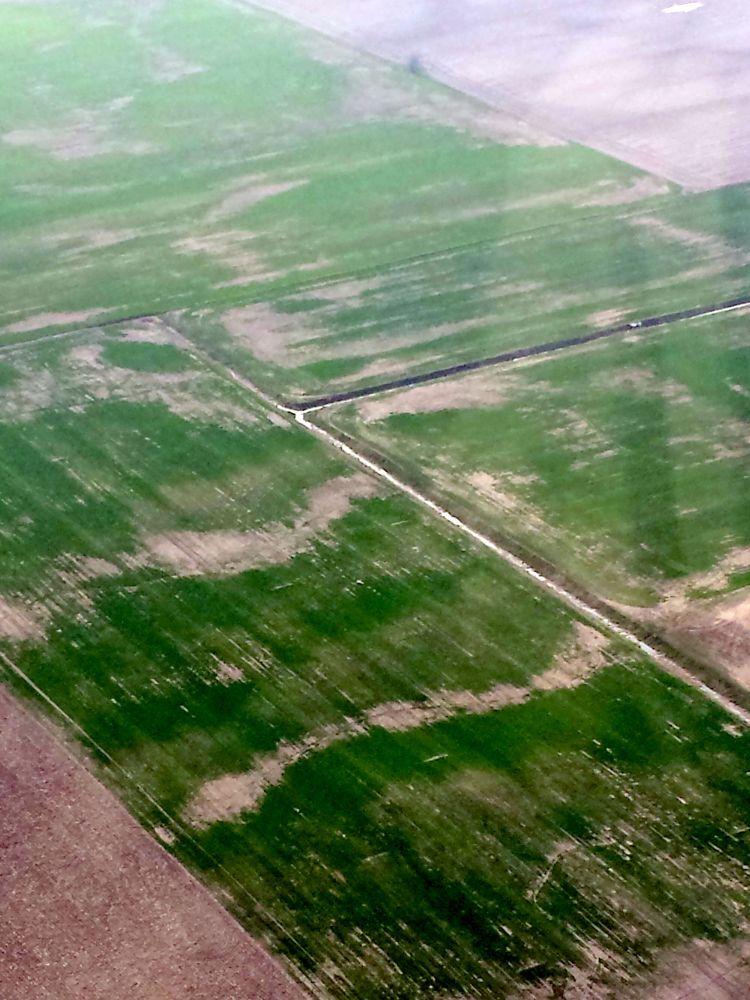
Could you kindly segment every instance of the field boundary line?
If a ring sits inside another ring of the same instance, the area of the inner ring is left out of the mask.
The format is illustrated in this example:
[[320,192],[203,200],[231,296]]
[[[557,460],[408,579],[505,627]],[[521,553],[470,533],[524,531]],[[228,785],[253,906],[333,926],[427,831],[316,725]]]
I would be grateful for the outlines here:
[[641,330],[656,329],[674,324],[731,312],[750,306],[750,299],[744,297],[654,316],[570,337],[535,345],[513,349],[496,355],[460,363],[442,368],[389,380],[375,385],[365,386],[306,400],[284,402],[291,411],[309,413],[339,404],[414,386],[440,381],[476,371],[534,357],[543,357],[577,347],[627,334],[634,334]]

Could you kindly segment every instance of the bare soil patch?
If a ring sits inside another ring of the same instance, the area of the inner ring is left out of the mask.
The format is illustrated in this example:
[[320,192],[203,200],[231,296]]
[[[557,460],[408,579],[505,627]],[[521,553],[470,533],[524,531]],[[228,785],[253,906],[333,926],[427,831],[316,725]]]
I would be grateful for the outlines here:
[[601,382],[611,386],[627,389],[635,394],[657,396],[677,404],[688,404],[693,402],[693,398],[686,386],[674,380],[664,378],[648,367],[627,366],[615,371],[608,371],[601,376]]
[[44,624],[44,616],[41,609],[31,609],[26,606],[0,596],[0,637],[16,642],[31,640],[40,640],[44,638],[45,631]]
[[205,68],[197,64],[191,63],[178,52],[164,46],[152,47],[150,52],[151,62],[150,74],[153,81],[159,83],[173,83],[185,77],[204,72]]
[[484,714],[523,703],[534,693],[571,688],[583,683],[598,669],[606,665],[607,638],[589,626],[576,621],[573,634],[548,670],[534,677],[528,687],[499,683],[482,692],[466,690],[443,690],[426,693],[423,700],[382,703],[368,710],[358,719],[349,719],[317,729],[298,742],[283,740],[272,753],[259,756],[247,772],[223,775],[204,784],[185,808],[185,819],[197,827],[203,827],[259,808],[268,789],[282,783],[286,769],[313,753],[318,753],[339,742],[367,734],[374,727],[393,732],[403,732],[445,721],[459,714]]
[[0,687],[0,880],[3,890],[0,896],[0,995],[11,1000],[235,1000],[303,1000],[304,995],[263,947],[249,936],[189,874],[136,824],[110,793],[51,734]]
[[[68,258],[87,251],[112,247],[136,238],[142,234],[132,229],[92,229],[84,232],[76,233],[61,232],[48,234],[41,241],[46,245],[61,249]],[[65,244],[73,244],[67,248]]]
[[353,500],[376,496],[380,491],[379,484],[365,472],[339,477],[310,491],[307,500],[307,509],[300,512],[292,526],[278,523],[263,531],[176,532],[160,535],[147,535],[143,540],[143,551],[132,559],[135,564],[163,566],[180,576],[205,575],[231,575],[251,569],[286,562],[295,555],[307,549],[314,536],[323,531],[333,522],[346,514]]
[[728,593],[721,593],[729,586],[729,578],[733,573],[750,569],[750,547],[739,547],[732,550],[710,571],[691,575],[662,587],[660,603],[654,608],[622,607],[626,612],[636,619],[659,628],[670,642],[692,655],[700,657],[717,668],[725,670],[742,685],[750,688],[750,588],[745,587]]
[[260,303],[232,309],[223,314],[222,321],[227,331],[259,359],[286,367],[293,367],[295,363],[292,348],[298,342],[307,338],[310,334],[302,328],[298,316],[292,315],[284,316],[278,313],[268,303]]
[[604,329],[621,324],[625,319],[627,315],[626,309],[618,308],[611,308],[592,313],[587,318],[587,322],[595,329]]
[[397,414],[414,414],[435,412],[453,409],[473,409],[483,407],[495,407],[505,404],[522,386],[521,380],[511,374],[481,373],[456,380],[440,380],[405,390],[386,394],[381,397],[368,399],[358,404],[359,414],[365,423],[376,422]]
[[741,265],[747,262],[750,255],[727,241],[715,235],[685,228],[674,224],[655,216],[648,215],[631,219],[631,225],[642,228],[651,229],[667,241],[704,251],[707,257],[728,260],[737,265]]
[[[584,968],[571,968],[564,986],[556,992],[554,986],[547,984],[529,988],[514,995],[513,1000],[748,1000],[750,994],[750,941],[744,938],[726,944],[699,940],[664,953],[654,972],[635,981],[623,971],[620,982],[612,986],[614,978],[611,969],[620,965],[616,955],[597,954],[597,949],[590,947],[590,963]],[[457,997],[450,1000],[469,1000]]]
[[251,177],[243,179],[235,184],[232,189],[206,217],[206,222],[213,222],[240,212],[273,197],[295,189],[306,184],[307,180],[296,180],[284,182],[271,182],[264,177]]
[[79,323],[85,323],[102,312],[101,308],[71,312],[63,312],[43,313],[32,316],[6,327],[6,331],[10,333],[21,333],[32,332],[49,327],[63,325],[71,325]]
[[588,208],[631,204],[656,196],[669,194],[670,190],[669,184],[654,177],[647,175],[636,179],[629,184],[621,185],[608,181],[601,181],[588,187],[560,189],[519,200],[508,202],[507,210],[523,210],[561,205],[569,205],[575,208]]
[[[270,280],[280,275],[276,272],[268,271],[258,253],[249,246],[255,238],[255,233],[236,230],[230,230],[206,235],[184,238],[172,244],[174,250],[182,254],[206,254],[214,258],[229,269],[242,274],[242,282],[257,280]],[[230,283],[221,283],[220,287],[228,287]]]
[[126,141],[112,137],[106,128],[90,115],[86,114],[68,125],[55,128],[45,128],[39,127],[13,130],[2,135],[2,141],[12,146],[30,146],[46,152],[54,159],[61,161],[74,160],[115,153],[139,156],[155,152],[157,147],[145,141]]

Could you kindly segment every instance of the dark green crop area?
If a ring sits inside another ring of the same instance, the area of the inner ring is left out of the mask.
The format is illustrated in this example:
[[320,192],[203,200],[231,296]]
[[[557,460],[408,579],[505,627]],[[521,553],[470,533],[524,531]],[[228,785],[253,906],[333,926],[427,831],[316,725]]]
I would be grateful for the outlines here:
[[405,474],[450,498],[450,503],[491,529],[517,538],[530,551],[550,561],[604,597],[631,603],[652,603],[666,586],[712,570],[734,551],[750,545],[750,476],[747,439],[750,416],[750,327],[746,315],[726,315],[694,321],[563,353],[526,365],[503,367],[326,411],[325,420],[383,454]]
[[585,687],[536,697],[525,705],[480,717],[464,717],[406,734],[375,732],[308,758],[289,770],[283,786],[270,790],[259,813],[214,826],[192,842],[182,839],[177,850],[219,884],[233,877],[236,909],[246,916],[248,900],[278,920],[275,943],[306,970],[320,975],[334,995],[375,1000],[443,996],[516,997],[523,983],[572,984],[571,969],[598,965],[596,979],[618,992],[650,966],[657,952],[685,939],[723,940],[737,933],[748,911],[748,738],[727,733],[724,718],[697,696],[639,666],[606,669]]

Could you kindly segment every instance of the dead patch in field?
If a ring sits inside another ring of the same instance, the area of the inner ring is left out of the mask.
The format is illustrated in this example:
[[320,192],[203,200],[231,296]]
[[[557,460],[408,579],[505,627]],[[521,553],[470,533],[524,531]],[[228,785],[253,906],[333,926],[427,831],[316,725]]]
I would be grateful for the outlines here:
[[22,147],[29,146],[45,152],[54,159],[60,161],[75,160],[110,154],[141,156],[157,152],[157,147],[149,142],[114,138],[106,125],[101,122],[99,113],[79,112],[69,124],[53,128],[38,127],[13,130],[4,134],[0,138],[9,145]]
[[[467,475],[467,482],[482,503],[492,509],[493,513],[501,512],[505,516],[511,517],[515,525],[523,525],[524,531],[546,535],[549,531],[549,526],[541,511],[524,496],[525,488],[530,480],[526,477],[519,477],[511,473],[492,473],[481,470],[477,470]],[[452,479],[442,484],[447,490],[455,489],[456,483]]]
[[605,665],[606,659],[605,651],[609,640],[600,632],[592,627],[576,621],[574,635],[565,648],[560,652],[551,668],[533,680],[532,685],[536,690],[548,691],[574,687],[583,682],[597,670]]
[[[270,955],[240,927],[199,884],[134,821],[128,813],[52,733],[20,708],[5,690],[0,687],[0,879],[4,888],[0,900],[0,995],[9,1000],[159,1000],[193,997],[209,1000],[303,1000],[303,994]],[[174,838],[169,830],[154,830],[166,843]]]
[[365,735],[374,727],[393,732],[404,732],[446,721],[460,714],[482,715],[525,702],[534,694],[572,688],[586,682],[595,671],[606,665],[607,638],[589,626],[576,621],[572,637],[566,642],[550,668],[532,679],[528,687],[499,683],[484,691],[446,690],[427,692],[422,700],[386,702],[367,710],[362,717],[320,727],[298,742],[282,740],[273,753],[259,756],[249,771],[223,775],[205,783],[186,807],[184,816],[193,826],[202,827],[239,816],[244,812],[258,809],[267,791],[281,783],[288,768],[314,753],[320,753],[336,743]]
[[709,233],[705,233],[676,225],[656,216],[649,215],[628,220],[632,226],[649,229],[668,242],[703,251],[708,258],[719,258],[737,265],[742,265],[747,263],[750,256],[746,251],[742,250],[718,236]]
[[630,204],[653,197],[668,195],[671,189],[669,184],[652,175],[647,175],[636,179],[628,185],[621,185],[611,186],[603,184],[597,185],[577,203],[577,207],[593,207],[616,206]]
[[243,670],[235,665],[214,657],[215,675],[218,682],[224,685],[229,685],[240,682],[244,679],[245,675]]
[[586,317],[586,322],[595,329],[605,329],[619,325],[623,323],[628,314],[626,309],[621,308],[611,308],[595,312]]
[[36,607],[32,608],[26,605],[0,596],[0,636],[13,642],[32,641],[39,641],[44,638],[46,617],[43,608]]
[[598,381],[609,389],[613,387],[625,389],[636,394],[644,395],[657,396],[677,404],[689,404],[694,400],[687,387],[673,380],[661,377],[651,369],[644,367],[629,366],[613,371],[608,370],[601,375]]
[[163,327],[153,324],[148,326],[140,327],[135,326],[122,328],[119,332],[121,339],[131,342],[165,345],[174,343],[174,338]]
[[67,259],[92,250],[104,249],[124,243],[139,237],[142,233],[132,229],[102,229],[87,230],[77,233],[68,233],[64,232],[48,234],[42,238],[42,243],[62,251]]
[[21,333],[32,332],[54,326],[81,324],[85,323],[94,317],[99,315],[105,310],[99,309],[92,309],[72,312],[53,312],[36,314],[6,327],[6,333]]
[[176,50],[163,46],[150,46],[148,53],[150,60],[150,75],[152,80],[157,83],[172,83],[189,76],[205,72],[205,67],[190,62]]
[[[177,253],[191,255],[204,254],[214,258],[229,269],[242,274],[242,282],[269,280],[279,276],[279,273],[268,271],[259,254],[248,245],[257,238],[254,233],[236,230],[226,231],[181,239],[170,245]],[[229,287],[224,282],[220,287]]]
[[[75,346],[57,360],[55,370],[36,365],[32,357],[22,351],[18,352],[16,366],[21,377],[0,392],[0,403],[5,420],[30,421],[40,412],[51,407],[64,407],[79,413],[92,404],[109,400],[122,400],[136,404],[157,403],[183,419],[203,421],[232,429],[257,424],[258,413],[219,392],[213,375],[195,368],[180,372],[147,372],[106,364],[102,357],[103,342],[90,340]],[[152,342],[173,344],[179,348],[183,346],[162,327],[156,325],[146,328],[131,328],[134,337]],[[70,405],[72,397],[77,401]]]
[[611,206],[630,204],[653,197],[669,194],[670,190],[669,184],[647,174],[626,185],[622,185],[612,181],[600,181],[588,187],[567,188],[531,196],[527,198],[510,202],[505,206],[505,210],[524,210],[565,205],[574,208],[585,208]]
[[[319,297],[322,305],[327,305],[332,303],[345,304],[350,307],[362,306],[365,300],[365,295],[369,292],[382,289],[383,279],[379,276],[373,278],[353,279],[327,284],[316,290],[316,297]],[[294,297],[290,297],[290,301],[294,302]]]
[[647,987],[637,987],[626,996],[625,1000],[746,1000],[750,994],[750,941],[745,938],[728,943],[698,940],[669,952],[662,957]]
[[216,207],[210,210],[206,217],[206,222],[210,223],[241,212],[262,202],[307,184],[308,180],[295,180],[283,182],[271,182],[265,175],[241,178],[234,183],[231,189],[222,199]]
[[283,316],[278,313],[268,303],[260,303],[232,309],[223,314],[222,321],[226,329],[244,347],[251,351],[257,359],[288,367],[294,367],[292,348],[296,342],[307,338],[307,333],[301,330],[299,320],[293,315]]
[[671,581],[660,588],[660,603],[655,607],[649,608],[615,605],[637,620],[660,629],[668,640],[691,655],[700,657],[713,666],[726,671],[742,685],[750,688],[750,587],[726,593],[732,574],[750,569],[750,547],[740,547],[732,550],[710,571],[692,574],[677,581]]
[[456,380],[441,380],[386,394],[378,398],[367,399],[357,404],[358,413],[365,423],[376,422],[397,414],[418,414],[436,412],[443,410],[460,409],[492,408],[504,405],[522,388],[521,380],[512,374],[501,375],[481,373]]
[[607,449],[609,440],[601,430],[579,411],[573,408],[563,408],[558,411],[560,424],[549,432],[551,437],[560,439],[562,448],[568,451],[578,452],[583,451],[602,451]]
[[143,540],[143,551],[131,559],[134,565],[157,565],[168,569],[178,576],[211,575],[232,575],[252,569],[286,562],[299,553],[306,550],[314,537],[347,513],[353,500],[374,497],[380,492],[379,484],[365,472],[353,475],[338,477],[310,491],[307,497],[307,508],[298,514],[293,525],[276,524],[263,531],[174,532],[160,535],[147,535]]

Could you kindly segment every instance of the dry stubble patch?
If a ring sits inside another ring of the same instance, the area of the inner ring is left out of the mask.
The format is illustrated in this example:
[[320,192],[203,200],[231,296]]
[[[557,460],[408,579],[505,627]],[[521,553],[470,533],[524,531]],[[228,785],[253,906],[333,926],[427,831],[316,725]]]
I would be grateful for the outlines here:
[[661,588],[661,600],[655,608],[646,608],[616,605],[634,618],[650,626],[657,626],[676,647],[703,658],[716,667],[726,671],[743,686],[750,688],[750,588],[746,587],[729,593],[721,593],[728,585],[732,574],[748,570],[750,566],[750,547],[737,547],[728,552],[711,571],[691,574],[681,580],[671,582]]
[[360,719],[346,719],[342,723],[326,725],[310,733],[301,742],[282,741],[272,753],[258,757],[252,768],[245,772],[220,776],[205,783],[187,805],[184,814],[187,821],[198,828],[236,817],[246,811],[257,810],[269,789],[282,783],[287,769],[309,755],[323,751],[336,743],[367,734],[374,727],[393,732],[404,732],[445,721],[459,714],[481,715],[524,703],[533,693],[573,688],[585,682],[597,670],[606,665],[608,638],[590,626],[576,621],[573,634],[560,651],[549,669],[533,678],[527,687],[499,683],[482,692],[463,690],[443,690],[425,693],[425,700],[382,703],[366,711]]
[[523,387],[520,379],[511,374],[504,374],[500,377],[483,373],[456,380],[436,381],[405,390],[389,393],[377,398],[367,399],[357,405],[360,417],[366,423],[372,423],[394,415],[428,413],[454,409],[492,408],[505,404]]
[[0,597],[0,637],[15,642],[43,640],[45,632],[45,618],[40,608],[31,609],[24,605],[6,598]]
[[6,327],[6,333],[21,333],[32,332],[54,326],[69,325],[80,323],[85,323],[103,311],[98,309],[69,312],[53,312],[36,314]]
[[241,212],[262,202],[307,184],[307,180],[295,180],[283,182],[274,182],[265,177],[252,176],[239,179],[233,184],[231,189],[214,208],[210,210],[206,217],[206,222],[210,223]]
[[380,492],[380,485],[365,472],[338,477],[309,491],[307,499],[307,508],[299,513],[293,525],[276,524],[263,531],[175,532],[144,537],[142,551],[130,560],[134,565],[155,565],[163,567],[180,576],[236,574],[251,569],[284,563],[307,548],[314,537],[347,513],[353,500],[374,497]]
[[49,731],[27,713],[0,686],[0,879],[3,889],[0,899],[0,997],[16,1000],[171,1000],[190,997],[218,1000],[304,1000],[304,995],[260,944],[246,934],[219,905],[174,859],[146,834],[115,799]]

